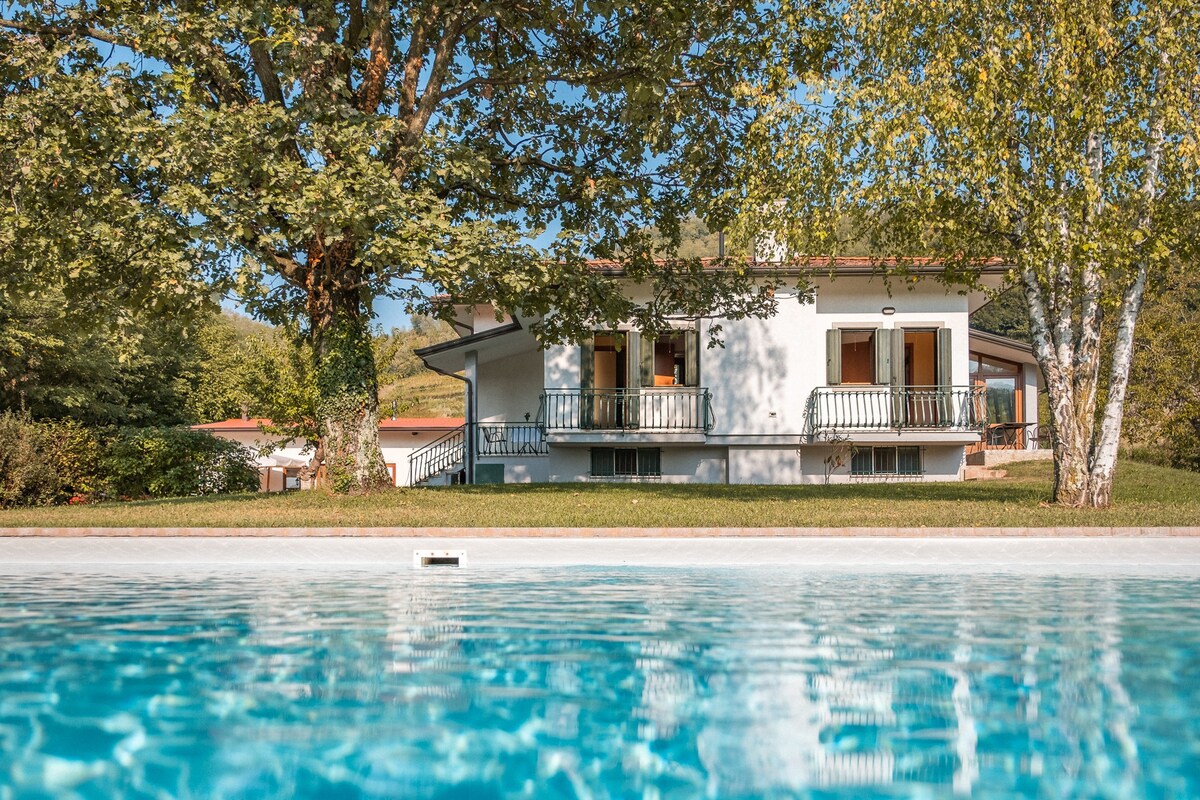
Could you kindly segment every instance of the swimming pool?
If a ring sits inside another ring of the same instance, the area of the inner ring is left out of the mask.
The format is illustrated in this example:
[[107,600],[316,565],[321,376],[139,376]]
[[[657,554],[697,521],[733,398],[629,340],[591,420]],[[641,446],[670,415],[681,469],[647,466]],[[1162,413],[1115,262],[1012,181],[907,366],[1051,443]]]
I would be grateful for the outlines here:
[[821,572],[766,568],[592,568],[497,570],[114,570],[107,572],[16,571],[0,580],[0,799],[49,796],[250,798],[537,797],[1200,797],[1200,582],[1194,578],[1077,574],[941,574]]

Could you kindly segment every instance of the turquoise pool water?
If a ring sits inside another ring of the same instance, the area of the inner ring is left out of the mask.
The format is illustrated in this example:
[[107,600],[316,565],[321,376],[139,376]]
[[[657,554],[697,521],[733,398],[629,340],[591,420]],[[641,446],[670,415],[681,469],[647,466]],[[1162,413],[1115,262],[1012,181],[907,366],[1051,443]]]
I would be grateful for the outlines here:
[[0,797],[387,798],[589,797],[593,798],[1200,797],[1200,581],[1180,578],[998,574],[943,575],[814,573],[766,569],[586,569],[511,571],[430,571],[115,572],[110,574],[27,572],[0,576]]

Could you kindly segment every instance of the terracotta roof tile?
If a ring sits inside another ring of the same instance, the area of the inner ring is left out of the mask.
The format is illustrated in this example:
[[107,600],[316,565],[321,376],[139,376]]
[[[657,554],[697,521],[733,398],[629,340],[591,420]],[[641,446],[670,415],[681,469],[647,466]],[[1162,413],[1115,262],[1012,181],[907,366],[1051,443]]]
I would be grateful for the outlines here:
[[[385,417],[380,420],[380,430],[449,430],[462,426],[465,422],[464,418],[458,417],[408,418],[395,418]],[[265,418],[256,418],[246,419],[234,418],[217,422],[194,425],[191,429],[215,431],[258,431],[262,426],[271,426],[272,420]]]

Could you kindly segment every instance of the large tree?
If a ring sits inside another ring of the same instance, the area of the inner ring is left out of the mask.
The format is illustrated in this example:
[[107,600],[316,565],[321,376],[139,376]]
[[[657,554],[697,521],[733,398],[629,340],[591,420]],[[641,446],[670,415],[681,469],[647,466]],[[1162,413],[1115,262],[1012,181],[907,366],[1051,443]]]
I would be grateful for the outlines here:
[[[418,306],[437,292],[545,316],[535,333],[554,339],[581,335],[589,324],[631,317],[652,328],[670,314],[762,312],[771,303],[769,293],[754,294],[744,271],[732,270],[714,279],[694,262],[652,263],[647,227],[672,235],[688,209],[714,199],[737,154],[736,143],[749,117],[737,88],[752,79],[773,44],[763,10],[749,0],[671,0],[646,6],[553,0],[529,3],[354,0],[156,2],[149,0],[11,5],[0,26],[47,47],[101,48],[160,93],[156,107],[163,146],[137,149],[129,160],[170,187],[167,204],[202,227],[200,240],[235,261],[239,286],[254,311],[276,321],[300,319],[312,349],[322,456],[335,488],[367,487],[387,481],[377,439],[377,379],[369,328],[373,298],[403,295]],[[646,282],[657,302],[641,309],[630,304],[611,277],[585,268],[585,256],[621,258],[634,279]]]
[[[1194,218],[1197,183],[1200,10],[1195,0],[1102,2],[967,0],[915,3],[904,0],[845,0],[793,25],[791,39],[800,51],[823,48],[828,58],[815,68],[791,67],[793,85],[786,93],[757,95],[763,114],[752,132],[743,202],[757,228],[773,230],[794,254],[836,254],[842,244],[839,230],[867,231],[876,251],[908,258],[933,257],[946,263],[944,280],[971,282],[980,264],[995,257],[1010,263],[1030,309],[1032,339],[1049,394],[1055,464],[1054,500],[1071,507],[1109,505],[1136,323],[1147,278],[1167,262]],[[1100,346],[1105,329],[1111,329],[1111,352]]]

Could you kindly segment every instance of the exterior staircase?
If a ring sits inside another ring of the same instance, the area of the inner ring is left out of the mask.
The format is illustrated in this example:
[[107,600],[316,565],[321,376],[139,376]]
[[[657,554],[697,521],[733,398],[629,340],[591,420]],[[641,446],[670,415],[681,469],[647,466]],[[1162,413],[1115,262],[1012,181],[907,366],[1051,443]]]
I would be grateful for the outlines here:
[[434,441],[411,454],[409,460],[409,486],[425,485],[438,476],[452,476],[466,468],[466,424],[448,432]]

